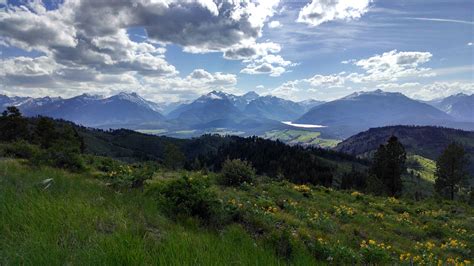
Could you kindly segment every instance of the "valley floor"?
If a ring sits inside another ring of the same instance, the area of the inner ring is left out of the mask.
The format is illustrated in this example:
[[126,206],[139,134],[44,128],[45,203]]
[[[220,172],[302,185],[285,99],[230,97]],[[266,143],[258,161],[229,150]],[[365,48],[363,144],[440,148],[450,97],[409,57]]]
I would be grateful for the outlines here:
[[[380,264],[418,264],[471,265],[474,246],[474,208],[462,203],[434,199],[416,202],[409,200],[370,196],[355,192],[336,191],[329,188],[293,184],[285,181],[273,181],[261,176],[255,183],[236,188],[227,188],[214,184],[211,188],[228,211],[238,217],[217,229],[207,227],[194,218],[185,218],[175,221],[164,215],[155,197],[155,185],[186,175],[196,179],[205,178],[213,179],[215,174],[160,170],[143,190],[115,191],[93,173],[75,174],[47,167],[32,168],[20,160],[2,159],[0,163],[0,264],[55,265],[63,264],[110,265],[124,264],[141,265],[145,264],[178,265],[295,265],[371,263]],[[47,188],[41,181],[53,178],[51,185]]]

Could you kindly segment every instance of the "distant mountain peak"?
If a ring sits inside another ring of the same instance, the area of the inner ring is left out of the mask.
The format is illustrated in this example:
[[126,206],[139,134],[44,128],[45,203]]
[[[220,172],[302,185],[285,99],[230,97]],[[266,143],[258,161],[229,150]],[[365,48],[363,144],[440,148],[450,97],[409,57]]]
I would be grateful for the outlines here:
[[396,92],[387,92],[380,89],[376,89],[378,90],[370,91],[363,91],[355,92],[347,96],[342,98],[343,99],[351,99],[356,98],[362,96],[404,96],[403,94]]
[[254,91],[250,91],[241,96],[247,99],[254,98],[254,99],[259,97],[260,95],[258,94]]
[[198,102],[203,102],[209,100],[223,100],[228,99],[234,97],[233,95],[220,91],[214,90],[210,92],[204,95],[203,95],[196,100]]

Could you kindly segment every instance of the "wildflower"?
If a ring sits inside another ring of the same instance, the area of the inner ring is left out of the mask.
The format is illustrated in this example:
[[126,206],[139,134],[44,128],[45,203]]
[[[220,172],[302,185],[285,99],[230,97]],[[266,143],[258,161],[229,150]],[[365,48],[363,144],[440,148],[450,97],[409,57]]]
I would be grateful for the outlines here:
[[400,203],[399,202],[399,200],[393,197],[389,197],[388,199],[389,203],[396,204]]
[[293,188],[295,190],[302,193],[307,193],[311,192],[311,188],[309,186],[302,184],[304,185],[294,185]]
[[336,206],[335,208],[335,211],[336,215],[341,216],[353,216],[355,214],[355,210],[353,208],[343,205],[339,206],[340,207]]

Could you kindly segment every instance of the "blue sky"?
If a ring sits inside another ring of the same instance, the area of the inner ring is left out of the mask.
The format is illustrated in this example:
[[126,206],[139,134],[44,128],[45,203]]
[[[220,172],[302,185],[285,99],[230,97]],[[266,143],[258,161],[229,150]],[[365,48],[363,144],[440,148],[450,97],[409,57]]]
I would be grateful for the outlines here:
[[309,0],[305,1],[275,0],[243,0],[239,4],[224,0],[154,1],[136,0],[123,2],[82,0],[50,1],[0,1],[0,43],[2,66],[0,70],[0,93],[9,95],[69,97],[84,93],[109,95],[122,91],[134,91],[151,100],[160,101],[189,100],[214,89],[239,94],[252,90],[294,100],[316,99],[321,100],[332,100],[360,90],[383,90],[403,93],[414,98],[426,100],[443,97],[460,92],[474,94],[474,21],[474,2],[457,0]]

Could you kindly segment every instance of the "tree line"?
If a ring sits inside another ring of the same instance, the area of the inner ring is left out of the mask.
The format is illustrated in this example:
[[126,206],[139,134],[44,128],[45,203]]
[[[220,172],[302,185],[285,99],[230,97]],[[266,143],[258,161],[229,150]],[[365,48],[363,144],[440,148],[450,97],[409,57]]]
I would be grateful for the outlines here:
[[[404,147],[395,136],[391,136],[386,143],[379,146],[374,155],[370,166],[367,172],[358,171],[353,167],[351,171],[343,175],[341,182],[341,189],[351,189],[364,190],[374,194],[396,196],[401,196],[403,189],[402,175],[407,173],[407,155]],[[436,161],[435,181],[434,188],[438,194],[453,201],[459,192],[471,189],[469,182],[469,175],[467,169],[469,162],[466,152],[461,144],[452,141],[444,150]],[[471,198],[474,196],[472,190],[470,193]]]
[[[391,136],[385,144],[379,146],[371,161],[358,159],[351,155],[322,149],[287,145],[279,141],[273,141],[254,136],[246,138],[230,136],[205,135],[199,138],[187,141],[175,142],[160,138],[155,142],[160,151],[151,157],[140,154],[140,158],[153,158],[160,164],[172,170],[184,169],[220,171],[225,161],[238,159],[252,166],[258,175],[265,175],[271,178],[288,180],[295,183],[334,186],[336,182],[341,189],[354,189],[382,195],[401,196],[403,189],[402,176],[407,173],[407,155],[404,147],[395,136]],[[84,168],[81,155],[86,151],[86,144],[72,123],[59,123],[50,118],[40,117],[30,119],[24,118],[16,107],[9,107],[0,115],[0,141],[12,144],[6,148],[6,152],[16,156],[29,159],[38,164],[45,164],[78,171]],[[435,186],[436,192],[450,199],[455,199],[458,192],[469,189],[467,166],[469,162],[464,148],[458,143],[450,143],[436,161]],[[336,165],[340,162],[352,163],[352,170],[340,176]],[[109,132],[113,135],[124,134],[133,138],[123,130]],[[138,143],[145,138],[137,138]],[[367,171],[359,170],[367,166]]]

